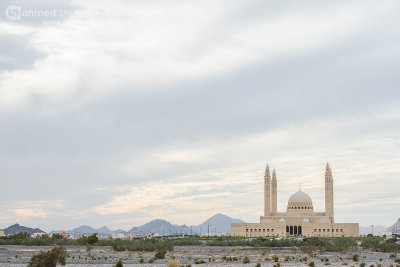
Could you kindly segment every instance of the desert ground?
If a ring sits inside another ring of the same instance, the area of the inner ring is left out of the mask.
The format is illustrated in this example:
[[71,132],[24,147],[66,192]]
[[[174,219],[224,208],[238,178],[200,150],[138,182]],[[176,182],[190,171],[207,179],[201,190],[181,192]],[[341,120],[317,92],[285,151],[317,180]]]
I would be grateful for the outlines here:
[[[173,252],[168,252],[164,260],[157,260],[149,264],[149,259],[153,258],[155,252],[115,252],[109,247],[94,247],[91,251],[87,251],[86,247],[82,246],[66,246],[69,255],[66,266],[97,266],[112,267],[121,257],[125,266],[165,266],[169,258],[173,256],[183,265],[202,266],[255,266],[259,261],[262,266],[273,266],[279,263],[283,266],[306,266],[313,261],[316,266],[330,265],[333,266],[359,266],[361,262],[366,263],[366,266],[382,264],[382,266],[397,266],[389,253],[378,253],[362,250],[350,253],[318,253],[311,255],[289,248],[283,248],[275,249],[240,247],[182,246],[175,247]],[[27,265],[32,255],[42,249],[49,249],[52,247],[12,246],[10,245],[0,246],[0,266],[9,267],[18,267]],[[246,255],[250,259],[250,263],[244,265],[243,260]],[[357,262],[352,259],[353,254],[358,254],[359,258]],[[198,261],[202,260],[206,263],[200,264],[195,264],[196,258]],[[228,260],[222,260],[225,255]],[[139,261],[143,257],[143,264]]]

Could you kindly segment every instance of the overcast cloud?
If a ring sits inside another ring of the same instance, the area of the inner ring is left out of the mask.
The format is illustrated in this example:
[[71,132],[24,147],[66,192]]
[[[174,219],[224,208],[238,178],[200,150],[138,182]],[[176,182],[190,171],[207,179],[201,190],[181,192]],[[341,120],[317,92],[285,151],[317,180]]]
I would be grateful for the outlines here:
[[[326,160],[332,166],[335,183],[335,214],[337,222],[358,222],[362,225],[391,225],[400,215],[400,175],[400,74],[400,3],[396,1],[250,1],[112,1],[81,1],[3,1],[1,5],[0,34],[0,229],[16,222],[45,230],[66,229],[84,224],[127,229],[156,218],[162,218],[178,224],[199,224],[217,212],[255,223],[263,211],[263,173],[266,162],[277,169],[279,209],[284,210],[290,195],[302,184],[302,190],[311,195],[316,210],[324,210],[323,177]],[[50,15],[31,15],[46,9]]]

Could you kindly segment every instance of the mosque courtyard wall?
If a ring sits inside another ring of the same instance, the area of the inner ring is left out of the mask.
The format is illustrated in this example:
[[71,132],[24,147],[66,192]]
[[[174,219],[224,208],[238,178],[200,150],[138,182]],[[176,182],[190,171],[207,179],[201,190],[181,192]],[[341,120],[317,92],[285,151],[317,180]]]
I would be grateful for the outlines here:
[[[317,224],[309,223],[305,223],[294,225],[288,225],[285,223],[281,223],[271,223],[267,224],[259,223],[231,223],[231,235],[234,236],[259,237],[278,236],[285,237],[297,235],[301,236],[310,237],[355,237],[359,235],[359,223],[321,223]],[[290,232],[292,227],[292,233]],[[299,231],[301,228],[301,234]]]

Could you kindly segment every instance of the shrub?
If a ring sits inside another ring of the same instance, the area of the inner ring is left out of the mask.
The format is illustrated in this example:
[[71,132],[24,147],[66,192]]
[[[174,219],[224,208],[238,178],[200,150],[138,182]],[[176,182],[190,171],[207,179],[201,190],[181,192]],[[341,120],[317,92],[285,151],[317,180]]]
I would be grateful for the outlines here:
[[257,267],[261,267],[261,264],[259,262],[254,266]]
[[118,239],[114,240],[100,240],[99,243],[101,245],[108,246],[108,245],[112,246],[115,251],[154,251],[161,250],[172,251],[173,249],[174,241],[168,240],[156,240],[152,239],[148,240],[125,240]]
[[[321,262],[329,262],[329,259],[326,257],[322,257],[324,258],[320,258]],[[342,258],[339,259],[342,260]]]
[[64,265],[66,264],[66,258],[68,257],[68,253],[64,247],[63,247],[58,246],[54,248],[45,252],[46,251],[41,251],[38,253],[33,255],[28,265],[28,267],[56,267],[57,264]]
[[354,261],[358,261],[359,257],[359,255],[358,254],[354,254],[353,256],[352,254],[352,260]]
[[365,267],[366,265],[363,261],[361,264],[360,262],[360,267]]
[[299,248],[303,251],[307,252],[308,251],[317,251],[315,250],[323,251],[327,251],[336,252],[352,250],[359,248],[357,242],[355,238],[345,237],[326,238],[314,237],[309,237],[311,238],[306,238],[300,243]]
[[144,258],[142,257],[140,257],[139,261],[140,263],[144,263]]
[[314,267],[315,265],[314,261],[310,261],[312,262],[309,262],[308,266],[310,267]]
[[148,261],[148,263],[154,263],[154,258],[150,258]]
[[200,259],[195,259],[194,262],[196,264],[203,264],[206,262],[204,260]]
[[246,255],[243,260],[243,263],[246,264],[250,263],[250,260]]
[[171,258],[167,263],[167,265],[166,263],[167,267],[178,267],[180,266],[180,262],[178,260],[174,259]]
[[165,249],[161,248],[162,249],[158,249],[155,254],[154,258],[157,259],[164,259],[167,251]]
[[226,255],[222,257],[222,261],[232,261],[232,257],[230,255],[229,257]]
[[122,259],[118,259],[120,260],[113,266],[116,267],[123,267]]

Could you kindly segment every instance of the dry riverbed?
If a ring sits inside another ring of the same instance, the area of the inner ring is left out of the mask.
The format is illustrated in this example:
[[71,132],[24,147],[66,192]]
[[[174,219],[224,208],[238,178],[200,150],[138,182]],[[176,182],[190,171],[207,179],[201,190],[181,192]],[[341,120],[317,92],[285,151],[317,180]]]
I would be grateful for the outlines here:
[[[391,258],[389,253],[379,253],[364,251],[359,251],[351,253],[319,253],[310,256],[305,253],[288,248],[270,249],[258,249],[246,247],[207,247],[197,246],[175,247],[173,252],[168,252],[164,260],[157,260],[150,264],[148,260],[154,257],[154,252],[115,252],[109,247],[94,247],[91,251],[87,251],[85,246],[66,246],[69,255],[66,266],[70,267],[97,266],[112,267],[121,257],[125,266],[166,266],[166,262],[172,255],[183,265],[192,264],[192,266],[255,266],[258,261],[263,266],[272,266],[279,263],[283,266],[307,266],[312,261],[318,266],[341,266],[345,265],[350,266],[359,266],[361,262],[366,263],[366,266],[381,264],[384,266],[397,266],[393,258]],[[20,246],[14,246],[6,245],[0,247],[0,267],[17,267],[26,266],[34,253],[44,249],[49,249],[52,247]],[[247,256],[250,260],[250,264],[244,264],[243,259]],[[353,254],[358,254],[359,258],[357,262],[352,259]],[[205,264],[195,264],[196,259],[205,261]],[[140,258],[143,258],[144,263],[140,263]],[[223,261],[224,255],[228,260]],[[398,259],[400,255],[396,255]],[[264,258],[268,258],[267,262]],[[264,254],[268,251],[267,255]]]

